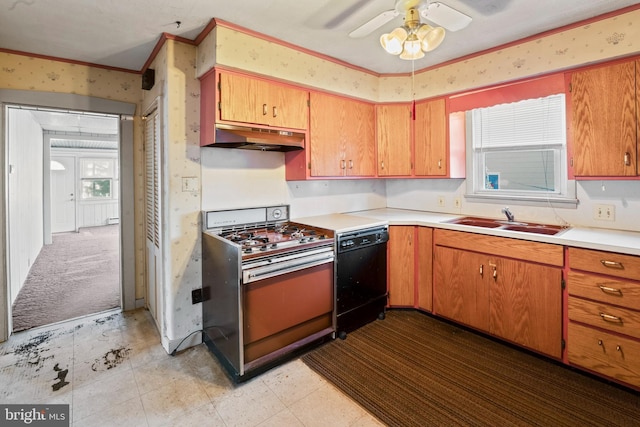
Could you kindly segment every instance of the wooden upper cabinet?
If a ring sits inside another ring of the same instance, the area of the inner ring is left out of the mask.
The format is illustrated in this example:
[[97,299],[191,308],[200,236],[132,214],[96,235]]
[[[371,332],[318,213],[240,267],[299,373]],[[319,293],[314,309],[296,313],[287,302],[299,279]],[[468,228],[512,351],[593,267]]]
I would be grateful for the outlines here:
[[264,125],[277,127],[299,129],[308,129],[308,92],[303,90],[246,76],[228,73],[221,73],[219,79],[219,98],[220,120]]
[[637,176],[637,139],[636,134],[638,125],[637,106],[636,69],[640,61],[628,61],[573,73],[571,80],[572,128],[573,132],[573,164],[575,176]]
[[379,176],[410,176],[412,172],[411,156],[411,105],[407,104],[395,105],[380,105],[376,106],[377,147],[378,148],[377,171]]
[[447,176],[448,171],[447,152],[447,118],[444,98],[416,103],[414,129],[415,162],[414,172],[416,176]]
[[309,93],[303,90],[291,87],[263,82],[268,87],[269,99],[266,103],[270,102],[270,111],[266,112],[269,117],[269,125],[279,127],[287,128],[304,129],[308,128],[309,109],[308,105]]
[[375,176],[375,169],[374,104],[317,92],[312,92],[310,96],[310,154],[311,176]]
[[258,80],[247,77],[231,74],[220,74],[219,85],[220,99],[219,103],[220,119],[227,121],[234,121],[246,123],[259,123],[261,122],[258,116],[258,110],[257,101],[264,96],[258,93]]

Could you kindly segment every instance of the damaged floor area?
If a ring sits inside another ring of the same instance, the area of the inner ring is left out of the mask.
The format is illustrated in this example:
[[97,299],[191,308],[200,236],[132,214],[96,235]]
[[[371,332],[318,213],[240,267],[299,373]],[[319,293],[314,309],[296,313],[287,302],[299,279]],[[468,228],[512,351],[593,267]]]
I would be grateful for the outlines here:
[[160,344],[160,339],[152,319],[145,309],[124,313],[114,311],[13,334],[8,341],[0,344],[0,402],[24,404],[70,404],[72,426],[196,426],[381,426],[378,421],[297,359],[240,385],[233,385],[204,345],[195,346],[170,357]]

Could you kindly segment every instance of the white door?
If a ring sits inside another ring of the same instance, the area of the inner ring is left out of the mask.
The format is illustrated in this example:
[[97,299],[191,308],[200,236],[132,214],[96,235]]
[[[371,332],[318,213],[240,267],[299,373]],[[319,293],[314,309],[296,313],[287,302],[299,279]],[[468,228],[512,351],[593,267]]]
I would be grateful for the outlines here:
[[51,229],[52,233],[61,232],[76,231],[76,176],[75,165],[76,161],[74,156],[51,156]]
[[160,330],[162,323],[162,272],[161,213],[161,194],[160,190],[161,178],[161,137],[160,118],[157,109],[146,116],[145,129],[145,206],[146,238],[145,251],[146,283],[147,291],[146,300],[147,306],[156,323]]

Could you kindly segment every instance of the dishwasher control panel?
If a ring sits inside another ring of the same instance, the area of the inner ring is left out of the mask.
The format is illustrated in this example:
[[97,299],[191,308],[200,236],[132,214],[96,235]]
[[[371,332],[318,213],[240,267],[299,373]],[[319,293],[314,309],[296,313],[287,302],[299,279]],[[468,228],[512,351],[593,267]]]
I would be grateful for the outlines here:
[[378,228],[359,230],[338,235],[337,243],[338,245],[338,252],[357,249],[373,245],[386,243],[388,240],[388,231],[387,227],[378,227]]

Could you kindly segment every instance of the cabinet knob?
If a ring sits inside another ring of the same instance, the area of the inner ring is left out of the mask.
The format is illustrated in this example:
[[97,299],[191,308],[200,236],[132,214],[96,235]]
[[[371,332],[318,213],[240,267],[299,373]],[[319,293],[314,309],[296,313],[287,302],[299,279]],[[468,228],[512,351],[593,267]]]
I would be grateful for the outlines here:
[[598,344],[599,346],[603,346],[603,344],[602,340],[598,340]]
[[622,349],[620,345],[617,345],[616,347],[616,351],[621,352],[622,352]]

